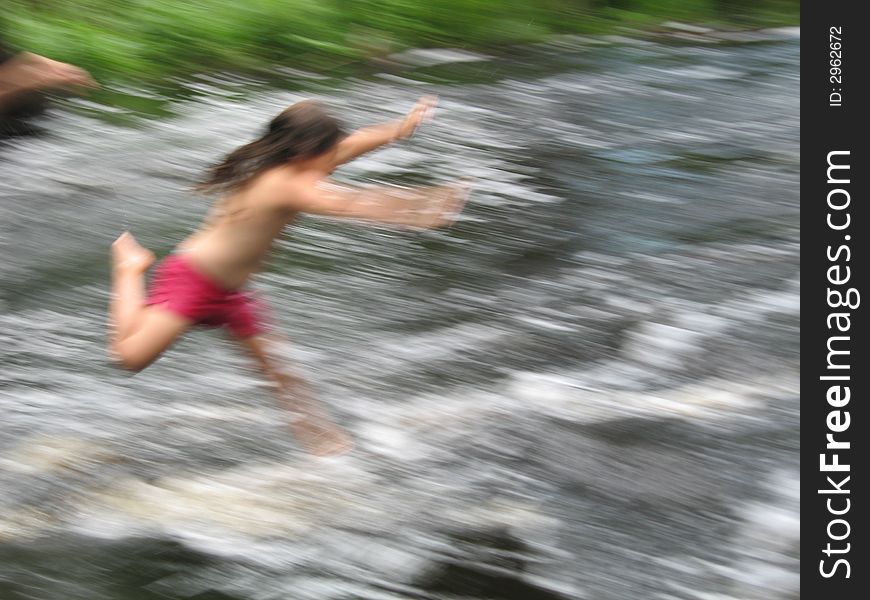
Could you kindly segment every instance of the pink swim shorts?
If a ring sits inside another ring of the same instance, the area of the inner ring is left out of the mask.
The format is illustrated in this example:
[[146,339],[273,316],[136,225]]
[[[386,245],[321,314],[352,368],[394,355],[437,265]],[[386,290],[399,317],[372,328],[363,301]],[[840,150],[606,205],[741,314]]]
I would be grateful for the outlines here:
[[164,258],[155,270],[149,289],[147,301],[147,305],[158,305],[164,309],[191,320],[198,324],[217,327],[225,326],[233,336],[244,338],[262,334],[267,330],[264,324],[266,311],[261,301],[255,298],[251,292],[243,289],[227,289],[200,272],[181,254],[175,253]]

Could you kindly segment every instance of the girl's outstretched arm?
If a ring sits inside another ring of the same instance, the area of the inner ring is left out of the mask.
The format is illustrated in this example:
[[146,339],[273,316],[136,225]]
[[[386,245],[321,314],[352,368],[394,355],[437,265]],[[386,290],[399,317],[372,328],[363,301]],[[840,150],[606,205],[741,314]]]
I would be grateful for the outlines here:
[[336,157],[335,166],[346,163],[362,155],[392,142],[410,137],[419,126],[429,115],[437,102],[437,96],[427,96],[420,99],[415,106],[404,119],[393,122],[362,128],[353,133],[339,143]]
[[289,207],[293,211],[343,218],[355,219],[418,228],[434,228],[450,225],[462,210],[470,188],[470,181],[462,181],[449,185],[409,188],[390,186],[355,187],[330,182],[322,183],[297,191]]

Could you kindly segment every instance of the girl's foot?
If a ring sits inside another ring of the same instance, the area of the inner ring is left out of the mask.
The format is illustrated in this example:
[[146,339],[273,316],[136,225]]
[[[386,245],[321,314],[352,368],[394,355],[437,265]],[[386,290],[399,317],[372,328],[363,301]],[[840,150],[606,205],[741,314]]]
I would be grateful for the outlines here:
[[317,456],[324,457],[336,456],[344,454],[353,448],[353,444],[349,435],[342,430],[339,426],[324,418],[314,415],[297,414],[291,421],[290,426],[295,436],[307,451]]

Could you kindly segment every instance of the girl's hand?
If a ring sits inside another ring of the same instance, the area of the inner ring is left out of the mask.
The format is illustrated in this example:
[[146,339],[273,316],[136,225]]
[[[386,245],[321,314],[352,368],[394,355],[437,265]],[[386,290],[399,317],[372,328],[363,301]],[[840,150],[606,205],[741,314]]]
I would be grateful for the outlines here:
[[424,96],[418,101],[414,107],[408,114],[399,124],[398,130],[395,136],[396,141],[406,139],[412,136],[420,125],[431,118],[431,114],[437,104],[438,96]]

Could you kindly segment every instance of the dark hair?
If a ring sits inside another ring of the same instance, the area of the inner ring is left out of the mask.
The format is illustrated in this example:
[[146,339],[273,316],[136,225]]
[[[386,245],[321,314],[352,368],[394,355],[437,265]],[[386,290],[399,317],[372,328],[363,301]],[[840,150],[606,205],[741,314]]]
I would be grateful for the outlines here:
[[239,188],[255,176],[269,168],[301,158],[315,157],[328,151],[343,138],[345,134],[338,120],[328,114],[322,105],[313,101],[303,101],[290,106],[272,119],[266,132],[259,138],[232,151],[220,162],[210,168],[205,179],[195,187],[199,192],[224,192]]

